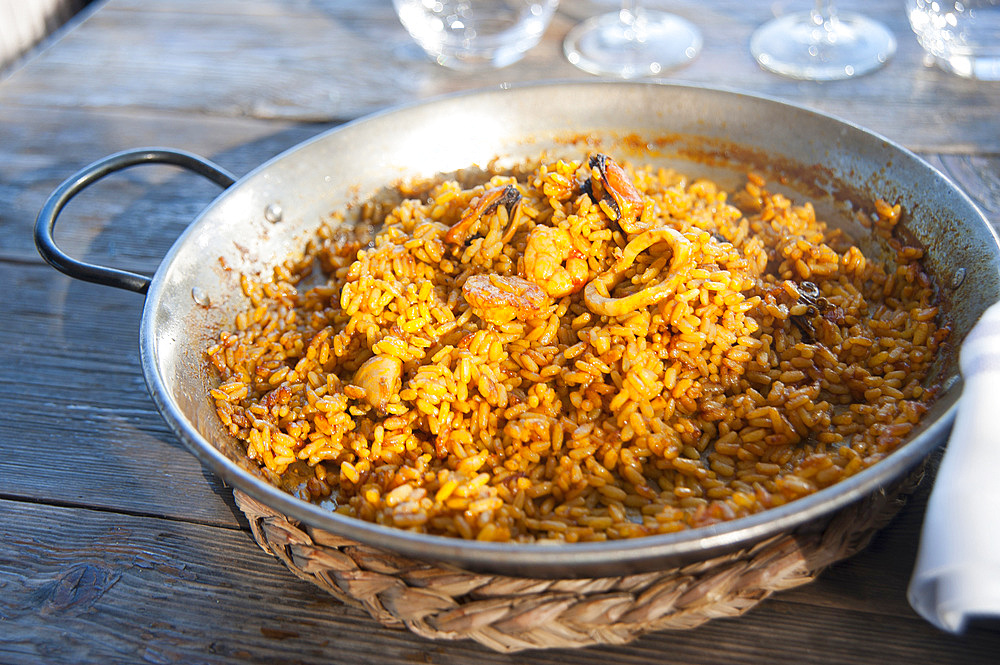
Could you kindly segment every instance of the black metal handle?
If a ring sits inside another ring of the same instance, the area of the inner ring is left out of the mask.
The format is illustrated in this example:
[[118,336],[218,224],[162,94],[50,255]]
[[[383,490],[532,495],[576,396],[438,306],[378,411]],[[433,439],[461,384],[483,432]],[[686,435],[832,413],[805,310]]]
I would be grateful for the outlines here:
[[220,167],[191,153],[163,148],[143,148],[113,154],[84,168],[62,183],[50,196],[36,218],[34,233],[36,247],[43,258],[53,267],[74,278],[145,294],[151,281],[150,277],[127,271],[87,263],[71,258],[56,245],[53,236],[56,221],[64,206],[77,194],[90,185],[110,174],[135,165],[158,163],[179,166],[204,176],[225,189],[236,181],[236,177]]

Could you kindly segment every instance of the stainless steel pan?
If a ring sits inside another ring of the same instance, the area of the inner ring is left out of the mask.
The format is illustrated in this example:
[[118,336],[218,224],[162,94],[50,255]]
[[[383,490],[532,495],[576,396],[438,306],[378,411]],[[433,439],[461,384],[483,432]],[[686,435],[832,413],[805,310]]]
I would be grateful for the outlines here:
[[[745,547],[777,533],[813,528],[850,503],[897,482],[942,442],[950,426],[960,391],[956,349],[982,311],[1000,296],[1000,248],[995,233],[971,201],[932,167],[901,147],[849,123],[778,101],[717,89],[661,84],[591,82],[533,85],[464,94],[381,113],[341,126],[287,151],[239,179],[192,155],[163,150],[141,150],[115,155],[78,173],[55,192],[37,219],[36,240],[43,256],[54,266],[75,277],[146,293],[140,340],[142,366],[151,395],[166,420],[193,454],[228,483],[286,515],[327,531],[410,556],[475,570],[520,576],[596,577],[659,569]],[[788,178],[790,188],[816,200],[825,216],[846,224],[868,253],[880,250],[860,225],[850,224],[852,210],[869,209],[876,197],[903,204],[906,232],[927,249],[926,264],[941,286],[952,333],[952,351],[941,355],[928,382],[948,388],[907,442],[884,461],[836,485],[776,509],[731,522],[673,534],[626,541],[558,546],[480,543],[412,533],[347,518],[298,499],[266,482],[244,459],[242,448],[222,430],[207,394],[213,380],[202,353],[244,305],[238,282],[239,273],[265,274],[297,247],[329,212],[377,194],[401,179],[445,173],[495,160],[512,163],[542,153],[583,157],[597,140],[603,151],[636,161],[659,162],[735,186],[750,168]],[[61,252],[52,241],[52,230],[62,206],[90,183],[117,169],[150,161],[176,163],[211,178],[226,188],[177,240],[151,278],[80,263]]]

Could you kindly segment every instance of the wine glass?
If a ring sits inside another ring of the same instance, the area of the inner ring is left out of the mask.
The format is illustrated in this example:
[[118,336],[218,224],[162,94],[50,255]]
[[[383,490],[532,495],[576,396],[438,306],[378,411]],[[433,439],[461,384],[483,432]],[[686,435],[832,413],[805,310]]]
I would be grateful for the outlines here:
[[656,75],[689,62],[697,56],[702,46],[701,33],[692,23],[674,14],[644,9],[634,0],[623,0],[620,10],[592,17],[574,27],[564,40],[564,52],[569,62],[581,69],[592,74],[614,76],[628,79]]
[[896,41],[891,32],[882,24],[859,14],[837,11],[832,0],[818,0],[811,11],[788,14],[771,20],[759,27],[751,37],[750,45],[751,53],[762,67],[775,73],[793,78],[822,81],[844,79],[862,75],[883,66],[896,50]]

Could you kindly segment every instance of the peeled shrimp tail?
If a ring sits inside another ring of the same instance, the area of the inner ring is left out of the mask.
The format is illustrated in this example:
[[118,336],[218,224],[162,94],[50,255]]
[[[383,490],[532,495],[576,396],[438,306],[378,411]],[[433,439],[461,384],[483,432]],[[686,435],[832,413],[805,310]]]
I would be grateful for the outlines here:
[[558,298],[578,292],[585,284],[589,273],[588,266],[583,254],[575,249],[569,232],[562,228],[542,225],[533,228],[528,236],[524,254],[524,271],[526,278],[537,284],[551,297]]
[[480,274],[469,277],[463,287],[463,296],[473,312],[485,321],[496,324],[502,324],[515,319],[525,320],[538,316],[542,309],[549,301],[542,288],[530,281],[514,276]]

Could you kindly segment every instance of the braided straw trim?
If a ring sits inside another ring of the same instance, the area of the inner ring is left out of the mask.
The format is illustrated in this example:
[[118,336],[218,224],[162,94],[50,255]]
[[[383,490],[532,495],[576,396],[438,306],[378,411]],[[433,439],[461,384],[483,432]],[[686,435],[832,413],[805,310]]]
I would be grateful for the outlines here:
[[804,534],[781,534],[743,550],[669,570],[618,577],[579,579],[533,579],[481,574],[415,560],[294,522],[238,490],[233,490],[237,504],[248,517],[253,535],[262,549],[280,559],[294,574],[321,587],[343,603],[364,609],[386,627],[405,628],[428,639],[472,639],[499,652],[514,652],[527,649],[581,647],[596,644],[624,644],[650,631],[693,628],[713,618],[739,616],[775,592],[811,582],[824,568],[863,549],[877,530],[889,522],[921,480],[921,469],[889,490],[877,492],[839,511],[825,526]]

